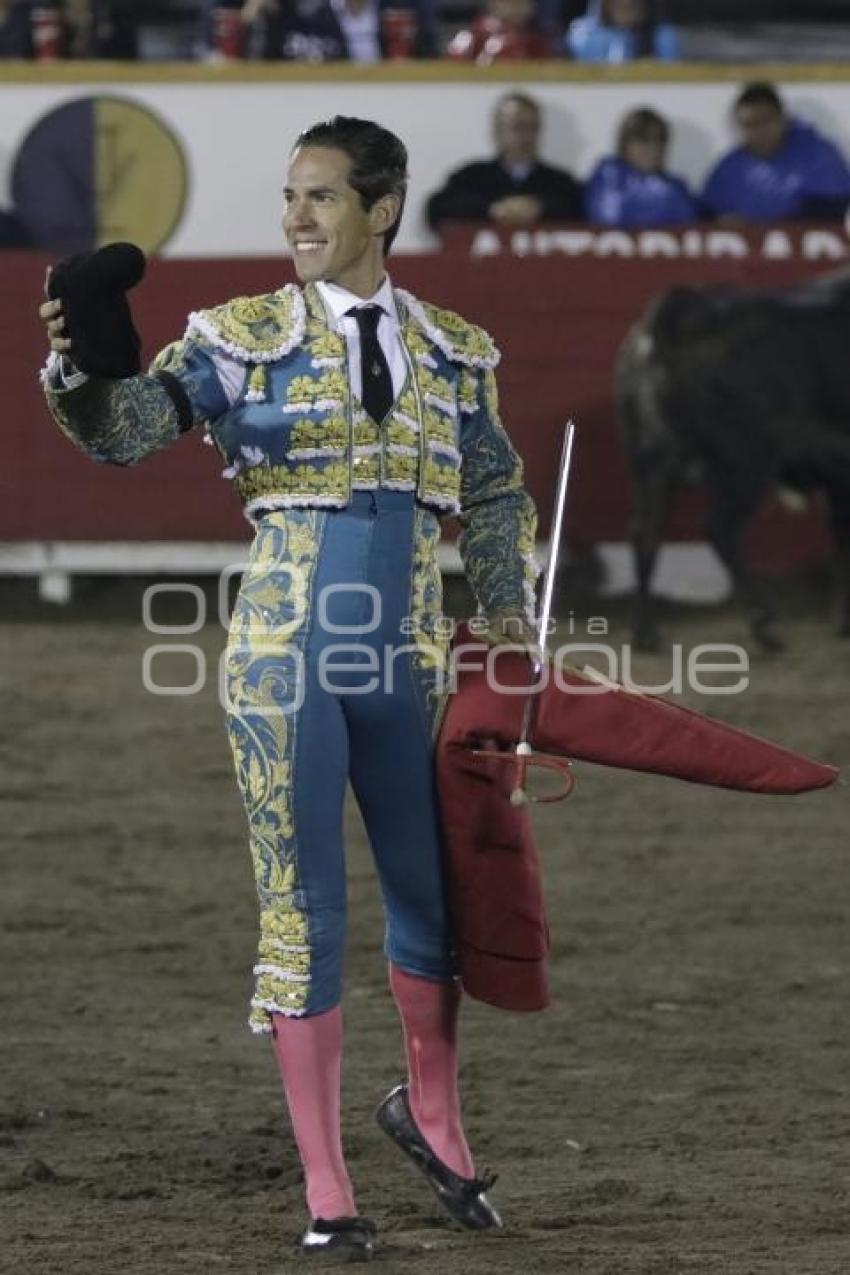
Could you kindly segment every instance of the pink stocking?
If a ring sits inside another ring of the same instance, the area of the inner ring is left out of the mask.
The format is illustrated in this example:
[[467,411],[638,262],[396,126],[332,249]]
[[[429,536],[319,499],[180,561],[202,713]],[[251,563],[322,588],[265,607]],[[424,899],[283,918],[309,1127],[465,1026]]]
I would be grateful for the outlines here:
[[474,1164],[462,1129],[457,1081],[457,1033],[461,988],[455,981],[436,981],[409,974],[390,961],[389,966],[389,983],[402,1020],[409,1075],[409,1099],[412,1115],[421,1133],[438,1156],[454,1171],[464,1177],[474,1177]]
[[340,1093],[342,1034],[342,1008],[338,1006],[317,1015],[301,1017],[272,1014],[274,1046],[294,1133],[306,1179],[307,1205],[311,1218],[331,1218],[356,1215],[353,1190],[342,1152],[340,1125]]

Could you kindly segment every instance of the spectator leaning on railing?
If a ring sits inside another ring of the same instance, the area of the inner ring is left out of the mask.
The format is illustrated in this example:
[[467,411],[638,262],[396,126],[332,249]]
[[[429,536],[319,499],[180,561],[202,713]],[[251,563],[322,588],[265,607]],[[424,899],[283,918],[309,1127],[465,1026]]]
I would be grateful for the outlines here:
[[427,220],[435,231],[446,221],[491,221],[510,226],[528,226],[542,219],[581,220],[581,186],[568,171],[542,163],[539,158],[541,112],[537,101],[523,93],[512,92],[499,99],[493,114],[493,132],[497,153],[495,158],[473,162],[452,173],[447,184],[428,199]]
[[850,169],[836,146],[810,125],[788,115],[780,95],[770,83],[756,83],[743,88],[734,105],[735,122],[742,144],[721,159],[710,173],[703,190],[702,200],[706,213],[728,224],[802,218],[841,218],[850,202]]
[[496,61],[550,58],[557,55],[556,41],[536,25],[534,0],[488,0],[485,10],[474,19],[468,28],[458,32],[449,43],[445,54],[451,59],[473,61],[480,65],[489,65]]
[[642,58],[649,58],[668,61],[678,60],[680,56],[679,40],[675,28],[656,19],[656,7],[652,0],[590,0],[586,15],[573,21],[569,27],[566,39],[567,51],[576,61],[620,63]]
[[624,227],[679,225],[697,221],[699,216],[695,199],[682,179],[665,171],[665,160],[670,134],[669,123],[654,110],[643,107],[632,111],[624,117],[619,128],[616,155],[603,158],[591,174],[585,189],[584,206],[587,220],[593,224]]

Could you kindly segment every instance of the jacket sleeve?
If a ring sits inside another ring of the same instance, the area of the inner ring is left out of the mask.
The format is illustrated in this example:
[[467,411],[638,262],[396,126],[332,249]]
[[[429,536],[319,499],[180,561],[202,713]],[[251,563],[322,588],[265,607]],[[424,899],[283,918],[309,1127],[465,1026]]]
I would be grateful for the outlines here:
[[170,445],[198,421],[216,417],[229,405],[211,357],[188,340],[168,345],[153,361],[148,373],[122,379],[109,379],[63,374],[61,359],[51,357],[41,376],[49,411],[62,432],[94,461],[124,466],[135,464]]
[[586,182],[584,190],[584,211],[587,221],[594,225],[617,225],[622,213],[622,192],[618,185],[616,168],[607,160],[602,160],[597,165]]
[[720,160],[709,173],[704,183],[699,199],[704,216],[711,218],[716,217],[728,212],[737,211],[733,193],[735,187],[740,185],[735,179],[736,156],[734,152]]
[[486,221],[489,217],[489,209],[495,198],[480,165],[469,165],[452,173],[444,187],[431,196],[426,207],[427,219],[431,228],[437,230],[443,221]]
[[654,33],[653,50],[653,56],[660,61],[681,61],[681,46],[677,29],[672,25],[665,23],[659,23]]
[[460,434],[461,466],[461,531],[458,546],[466,576],[482,611],[486,616],[522,615],[532,624],[535,617],[535,583],[538,571],[534,553],[537,517],[534,503],[522,486],[523,465],[500,420],[495,373],[489,369],[476,372],[476,408],[462,419]]
[[850,200],[850,170],[839,150],[828,140],[820,138],[812,151],[806,172],[800,216],[807,217],[839,218],[843,216]]
[[554,171],[549,176],[545,190],[538,197],[542,206],[541,217],[553,220],[583,220],[584,215],[581,185],[566,171]]

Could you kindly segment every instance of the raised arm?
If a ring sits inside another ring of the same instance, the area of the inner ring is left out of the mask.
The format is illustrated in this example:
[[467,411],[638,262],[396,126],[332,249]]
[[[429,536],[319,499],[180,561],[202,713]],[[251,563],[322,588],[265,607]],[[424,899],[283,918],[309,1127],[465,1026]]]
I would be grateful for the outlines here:
[[211,419],[225,411],[228,403],[211,356],[186,340],[167,346],[152,363],[148,373],[124,377],[89,376],[70,362],[71,340],[67,332],[62,301],[54,300],[44,303],[38,312],[46,325],[52,351],[41,377],[48,407],[59,428],[74,444],[96,461],[124,466],[134,464],[167,447],[200,420]]

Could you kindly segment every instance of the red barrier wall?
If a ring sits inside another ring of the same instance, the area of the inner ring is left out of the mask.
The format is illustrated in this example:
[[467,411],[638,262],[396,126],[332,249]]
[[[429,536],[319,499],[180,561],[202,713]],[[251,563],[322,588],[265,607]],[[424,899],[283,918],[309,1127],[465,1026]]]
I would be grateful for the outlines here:
[[[513,256],[505,239],[498,256],[472,258],[468,233],[441,255],[393,259],[394,282],[484,324],[504,351],[499,377],[504,419],[526,462],[528,486],[540,504],[543,529],[547,525],[563,421],[571,414],[580,426],[569,515],[570,535],[585,542],[627,539],[629,516],[628,478],[613,416],[609,386],[613,358],[624,333],[652,295],[673,283],[745,282],[778,285],[811,275],[825,265],[804,260],[797,248],[787,260],[766,260],[757,249],[744,260],[724,258],[640,259],[587,253]],[[4,397],[0,540],[247,539],[251,533],[228,482],[220,478],[220,458],[192,432],[166,452],[131,470],[94,464],[63,439],[46,412],[36,374],[44,360],[45,342],[36,312],[47,261],[36,255],[1,253],[0,343]],[[155,260],[134,296],[134,312],[149,355],[182,333],[188,311],[243,293],[269,291],[291,277],[286,260]],[[823,559],[830,547],[821,510],[793,517],[768,501],[752,534],[752,549],[760,566],[784,570]],[[682,497],[670,533],[673,538],[698,538],[699,495]]]

